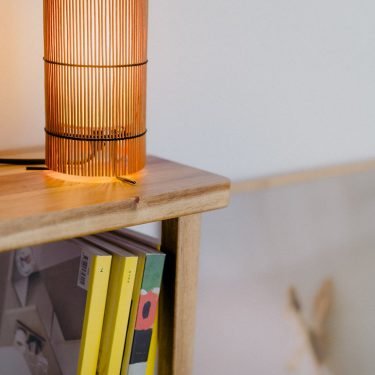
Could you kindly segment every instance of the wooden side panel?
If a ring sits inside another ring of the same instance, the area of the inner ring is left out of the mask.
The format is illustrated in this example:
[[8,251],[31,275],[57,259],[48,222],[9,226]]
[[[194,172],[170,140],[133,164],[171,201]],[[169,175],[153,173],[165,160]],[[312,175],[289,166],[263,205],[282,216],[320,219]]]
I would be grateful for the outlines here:
[[195,214],[174,219],[163,221],[162,230],[162,251],[167,253],[165,275],[161,291],[160,329],[159,375],[191,375],[193,362],[195,318],[197,287],[200,234],[200,214]]

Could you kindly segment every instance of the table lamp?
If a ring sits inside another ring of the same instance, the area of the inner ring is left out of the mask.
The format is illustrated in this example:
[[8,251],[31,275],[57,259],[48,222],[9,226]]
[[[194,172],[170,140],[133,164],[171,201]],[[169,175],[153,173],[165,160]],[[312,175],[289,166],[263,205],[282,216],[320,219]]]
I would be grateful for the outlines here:
[[119,176],[135,173],[144,167],[146,158],[146,97],[148,0],[44,0],[44,60],[45,70],[46,164],[49,169],[62,173],[81,176]]

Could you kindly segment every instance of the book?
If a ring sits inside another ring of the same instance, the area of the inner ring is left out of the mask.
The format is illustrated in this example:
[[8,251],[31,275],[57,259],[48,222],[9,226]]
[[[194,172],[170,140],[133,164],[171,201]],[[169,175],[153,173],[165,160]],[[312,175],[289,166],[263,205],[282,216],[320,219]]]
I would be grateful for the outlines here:
[[81,241],[89,243],[111,254],[112,258],[110,277],[104,319],[102,337],[101,339],[97,369],[97,375],[103,375],[120,374],[129,317],[135,277],[138,259],[136,255],[126,251],[115,245],[95,236],[88,236],[81,239]]
[[[147,362],[146,375],[155,375],[155,370],[158,352],[158,341],[159,331],[158,310],[157,310],[153,327],[151,340]],[[160,251],[161,247],[160,242],[155,238],[151,236],[141,233],[132,230],[127,228],[124,228],[114,232],[119,232],[130,239]]]
[[155,237],[142,233],[136,231],[128,228],[124,228],[117,230],[113,231],[113,233],[119,235],[121,238],[122,236],[134,241],[135,242],[142,244],[156,250],[160,251],[161,247],[160,242]]
[[158,348],[159,326],[159,322],[158,318],[159,314],[159,310],[157,310],[156,313],[154,325],[153,327],[151,340],[149,352],[147,362],[146,371],[146,375],[154,375],[155,373],[156,364],[158,353]]
[[45,375],[50,374],[63,375],[80,374],[78,375],[94,374],[96,370],[111,262],[111,256],[105,252],[88,245],[82,246],[71,240],[29,247],[6,253],[0,254],[0,263],[3,271],[0,276],[0,282],[4,287],[0,295],[1,318],[0,323],[0,374],[16,374]]
[[146,374],[148,356],[149,352],[153,328],[157,311],[161,282],[165,259],[165,255],[154,249],[141,243],[128,238],[123,231],[117,231],[98,235],[100,237],[127,250],[132,252],[138,256],[138,264],[132,299],[132,304],[121,370],[121,375],[142,375]]

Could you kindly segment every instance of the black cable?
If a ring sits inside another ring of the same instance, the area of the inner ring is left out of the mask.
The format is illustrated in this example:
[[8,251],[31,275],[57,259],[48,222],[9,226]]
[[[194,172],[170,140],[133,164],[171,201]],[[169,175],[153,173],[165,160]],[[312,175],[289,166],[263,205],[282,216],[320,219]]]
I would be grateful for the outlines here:
[[41,166],[28,166],[27,165],[26,170],[31,171],[47,170],[49,170],[49,168]]
[[45,164],[45,159],[34,159],[14,158],[0,158],[0,164],[17,165],[41,165]]

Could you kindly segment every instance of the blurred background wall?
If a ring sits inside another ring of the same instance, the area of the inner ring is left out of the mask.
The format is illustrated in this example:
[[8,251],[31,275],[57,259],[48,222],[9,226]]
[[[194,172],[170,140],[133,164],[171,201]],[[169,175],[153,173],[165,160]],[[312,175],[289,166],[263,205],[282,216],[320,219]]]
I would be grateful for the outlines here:
[[[175,1],[150,1],[148,108],[148,152],[229,176],[236,181],[271,174],[372,158],[375,154],[375,107],[372,102],[375,95],[375,25],[373,21],[375,3],[369,0],[289,0],[235,0]],[[337,299],[330,326],[332,337],[331,361],[340,374],[374,374],[374,362],[369,349],[375,336],[373,296],[371,272],[374,262],[372,224],[375,211],[372,201],[374,182],[370,174],[234,195],[230,208],[204,216],[202,236],[202,262],[200,280],[195,374],[282,374],[295,348],[295,334],[285,315],[286,288],[293,283],[299,288],[308,310],[313,293],[324,276],[333,277],[337,291]],[[42,0],[0,0],[0,150],[42,144],[44,137],[43,89]]]
[[[374,275],[375,255],[375,233],[374,229],[375,207],[375,170],[370,172],[263,190],[251,193],[243,193],[233,196],[230,208],[203,215],[201,260],[196,347],[195,375],[213,374],[218,375],[234,374],[239,375],[257,374],[262,375],[369,375],[375,373],[373,346],[375,338],[375,279]],[[287,289],[294,285],[300,297],[304,319],[313,327],[313,305],[314,297],[322,282],[327,278],[332,280],[334,292],[332,309],[326,325],[328,363],[331,373],[316,372],[310,363],[306,345],[301,344],[304,338],[287,306]],[[293,362],[297,365],[295,371],[291,371],[288,365]]]

